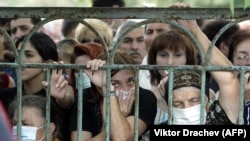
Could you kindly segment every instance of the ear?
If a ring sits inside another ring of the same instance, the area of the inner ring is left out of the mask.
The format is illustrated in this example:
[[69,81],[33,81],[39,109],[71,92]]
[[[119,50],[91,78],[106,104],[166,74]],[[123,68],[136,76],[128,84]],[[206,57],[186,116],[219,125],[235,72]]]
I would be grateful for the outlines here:
[[50,123],[50,131],[52,136],[54,132],[55,132],[56,126],[54,123]]
[[224,42],[222,41],[219,46],[219,48],[223,54],[227,57],[228,55],[229,50],[228,45]]

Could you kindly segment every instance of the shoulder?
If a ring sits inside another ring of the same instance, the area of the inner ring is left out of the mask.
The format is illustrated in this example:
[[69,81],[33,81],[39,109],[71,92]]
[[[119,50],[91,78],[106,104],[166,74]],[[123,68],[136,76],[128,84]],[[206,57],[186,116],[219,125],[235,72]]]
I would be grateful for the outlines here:
[[156,102],[156,98],[153,92],[147,89],[140,87],[139,88],[139,95],[140,99],[143,98],[144,99],[148,99],[154,102]]
[[15,93],[16,95],[17,89],[16,87],[13,88],[5,88],[1,89],[0,93],[3,94],[1,93],[8,94],[6,93],[11,94]]
[[141,94],[145,94],[154,95],[152,91],[141,87],[139,87],[139,91]]

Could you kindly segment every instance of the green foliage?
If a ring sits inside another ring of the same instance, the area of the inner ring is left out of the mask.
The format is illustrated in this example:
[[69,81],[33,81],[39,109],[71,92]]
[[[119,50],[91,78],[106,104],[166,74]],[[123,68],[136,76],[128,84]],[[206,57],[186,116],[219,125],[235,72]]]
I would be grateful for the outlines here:
[[246,9],[249,5],[250,7],[250,0],[244,0],[244,9]]
[[[230,7],[230,11],[231,11],[233,18],[234,16],[234,10],[236,6],[243,7],[242,4],[243,1],[237,0],[238,1],[233,0],[229,0]],[[244,9],[246,9],[249,5],[250,7],[250,0],[244,0],[243,6],[244,4]]]
[[230,8],[232,15],[233,18],[234,16],[234,0],[229,0]]

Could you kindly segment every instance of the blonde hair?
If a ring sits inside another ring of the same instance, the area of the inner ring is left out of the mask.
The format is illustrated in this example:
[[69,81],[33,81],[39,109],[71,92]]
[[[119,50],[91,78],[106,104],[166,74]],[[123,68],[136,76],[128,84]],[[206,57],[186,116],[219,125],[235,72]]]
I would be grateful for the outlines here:
[[[108,48],[110,48],[113,36],[113,33],[111,27],[103,21],[98,19],[85,19],[84,21],[91,25],[94,29],[98,32],[105,42]],[[94,34],[91,29],[90,29],[86,26],[80,23],[77,27],[75,33],[75,37],[77,40],[77,41],[81,42],[84,36],[87,32],[92,32]]]

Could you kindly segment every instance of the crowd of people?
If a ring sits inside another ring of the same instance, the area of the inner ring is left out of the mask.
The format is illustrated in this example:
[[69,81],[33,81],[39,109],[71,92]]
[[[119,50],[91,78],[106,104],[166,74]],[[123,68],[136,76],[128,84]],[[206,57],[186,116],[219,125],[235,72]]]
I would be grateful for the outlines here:
[[[97,33],[82,23],[68,19],[63,19],[61,29],[62,40],[54,39],[42,26],[30,37],[24,47],[25,37],[35,25],[42,20],[38,18],[15,18],[11,19],[1,19],[0,25],[10,36],[15,44],[18,52],[23,51],[22,63],[48,64],[67,64],[86,65],[85,69],[39,68],[22,68],[21,74],[17,75],[15,68],[0,69],[0,115],[4,120],[0,120],[1,126],[5,122],[4,127],[6,134],[11,134],[13,140],[17,139],[18,113],[18,94],[17,77],[21,77],[22,82],[21,89],[21,109],[22,114],[21,121],[21,139],[46,141],[46,129],[49,129],[50,141],[76,141],[78,137],[78,126],[82,127],[82,140],[102,141],[106,139],[106,132],[110,133],[111,140],[118,141],[126,140],[133,141],[136,133],[134,126],[137,125],[135,118],[138,120],[138,140],[145,141],[150,140],[150,125],[160,125],[227,125],[250,124],[250,92],[249,71],[244,76],[244,106],[243,115],[238,115],[241,109],[239,71],[206,71],[205,95],[202,95],[202,72],[198,70],[175,70],[172,82],[169,78],[169,70],[164,70],[157,67],[150,70],[141,70],[137,73],[132,69],[111,69],[111,78],[107,79],[106,70],[101,68],[107,64],[110,52],[114,51],[113,63],[124,65],[150,65],[167,66],[204,65],[199,51],[195,44],[187,34],[176,27],[165,23],[147,23],[146,25],[138,26],[139,21],[132,19],[84,19],[84,21],[93,27]],[[214,66],[230,67],[234,66],[249,66],[250,62],[248,44],[250,44],[250,28],[237,23],[226,30],[215,43],[211,55],[210,64]],[[176,22],[190,31],[201,45],[201,50],[206,56],[212,42],[221,29],[231,22],[227,20],[215,20],[203,25],[194,20],[177,20]],[[14,63],[17,57],[8,45],[5,36],[1,32],[0,37],[0,62]],[[97,0],[93,0],[93,7],[125,7],[124,1],[118,0],[113,3],[101,3]],[[46,123],[46,107],[48,95],[50,98],[50,124]],[[110,131],[106,131],[106,106],[110,107]],[[190,8],[190,5],[183,3],[174,3],[168,8]],[[82,125],[77,125],[79,111],[79,101],[82,101]],[[173,91],[169,93],[169,82],[173,87]],[[50,80],[46,79],[47,72],[51,74]],[[83,84],[83,89],[78,88],[81,80]],[[240,116],[244,119],[243,123],[239,122]],[[172,100],[171,104],[168,99],[171,94]],[[201,100],[203,96],[205,100],[203,105]],[[106,93],[108,87],[111,93]],[[106,103],[108,97],[111,103]],[[135,115],[138,107],[138,117]],[[79,97],[79,90],[83,95]],[[168,116],[170,109],[172,116]],[[6,140],[12,140],[5,136]],[[250,24],[250,21],[243,24]],[[106,80],[111,80],[108,84]],[[139,103],[135,102],[139,98]],[[200,118],[205,116],[205,120]]]

